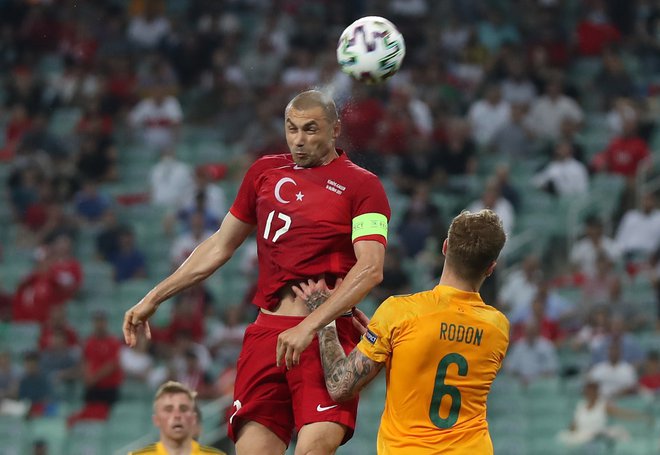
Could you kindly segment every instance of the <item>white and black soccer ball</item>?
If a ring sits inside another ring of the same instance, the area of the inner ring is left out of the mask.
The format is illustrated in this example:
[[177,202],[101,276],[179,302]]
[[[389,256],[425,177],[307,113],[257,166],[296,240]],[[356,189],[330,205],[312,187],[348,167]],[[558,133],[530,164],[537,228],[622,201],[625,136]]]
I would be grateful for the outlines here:
[[347,27],[340,36],[337,48],[337,60],[342,71],[359,81],[372,84],[382,82],[396,73],[400,68],[405,55],[405,43],[402,35],[391,21],[377,16],[367,16],[357,20]]

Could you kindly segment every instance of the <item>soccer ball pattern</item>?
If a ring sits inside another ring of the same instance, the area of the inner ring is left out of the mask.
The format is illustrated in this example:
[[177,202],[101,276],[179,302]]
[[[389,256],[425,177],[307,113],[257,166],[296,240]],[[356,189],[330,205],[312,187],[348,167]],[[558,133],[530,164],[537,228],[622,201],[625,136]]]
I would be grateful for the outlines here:
[[405,55],[405,43],[402,35],[390,21],[384,18],[376,16],[369,16],[358,19],[346,28],[340,36],[337,48],[337,60],[342,71],[359,81],[372,84],[383,82],[397,72],[401,65]]

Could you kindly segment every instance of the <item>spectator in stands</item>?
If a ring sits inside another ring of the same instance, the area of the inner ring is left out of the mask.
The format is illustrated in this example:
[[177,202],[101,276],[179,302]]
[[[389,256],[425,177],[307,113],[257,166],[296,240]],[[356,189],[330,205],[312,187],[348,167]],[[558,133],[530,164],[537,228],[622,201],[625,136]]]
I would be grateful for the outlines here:
[[4,399],[13,399],[17,396],[18,390],[18,382],[20,375],[19,369],[12,364],[12,359],[11,354],[7,351],[0,351],[0,405]]
[[117,159],[118,152],[112,140],[109,136],[98,136],[87,134],[82,136],[79,150],[76,159],[76,166],[79,174],[82,178],[92,180],[98,182],[118,180]]
[[142,383],[147,383],[154,372],[155,362],[148,349],[149,346],[146,337],[140,337],[135,347],[131,348],[122,345],[120,352],[120,365],[126,380],[136,380]]
[[83,182],[81,190],[77,192],[74,198],[75,211],[83,223],[94,225],[100,221],[106,211],[110,209],[111,205],[111,201],[109,197],[99,190],[98,184],[92,180],[88,179]]
[[561,124],[567,119],[571,120],[577,124],[581,124],[584,118],[584,114],[577,102],[563,93],[563,84],[560,76],[556,76],[547,82],[546,86],[545,93],[535,101],[531,107],[527,120],[527,124],[537,137],[544,139],[555,141],[559,139],[561,131]]
[[597,307],[590,309],[585,319],[585,323],[574,336],[571,341],[571,347],[577,350],[581,350],[585,347],[588,351],[593,352],[599,348],[605,341],[610,331],[610,315],[606,307]]
[[639,381],[640,387],[644,393],[658,394],[660,391],[660,353],[656,350],[648,352],[646,359],[644,363]]
[[621,251],[617,243],[611,238],[605,235],[601,219],[595,215],[591,215],[585,220],[584,231],[584,236],[573,245],[569,255],[569,259],[574,272],[584,276],[592,276],[596,273],[597,269],[596,265],[598,256],[603,255],[616,265],[621,258]]
[[614,267],[614,264],[607,254],[601,251],[596,256],[594,271],[583,275],[582,285],[584,301],[582,302],[585,308],[590,308],[599,305],[604,305],[611,306],[615,305],[620,306],[619,300],[621,296],[622,286],[620,275]]
[[201,399],[210,399],[217,398],[217,394],[214,388],[213,379],[209,372],[201,366],[195,350],[191,349],[185,351],[184,355],[185,361],[185,367],[178,373],[177,380],[191,389],[197,391],[197,396]]
[[118,400],[120,387],[123,381],[123,372],[121,368],[120,359],[121,341],[109,332],[106,312],[99,310],[93,314],[93,330],[91,335],[86,341],[83,351],[83,362],[84,400],[86,404],[103,403],[109,408]]
[[542,279],[542,274],[540,266],[539,258],[536,254],[532,254],[525,257],[520,265],[508,274],[503,281],[497,298],[498,302],[497,307],[507,315],[515,314],[531,306],[533,300],[537,293],[539,285]]
[[613,405],[600,391],[600,386],[598,382],[590,380],[583,387],[583,398],[577,403],[569,430],[562,430],[557,436],[560,441],[569,446],[582,446],[601,438],[608,440],[623,440],[629,438],[627,431],[621,427],[608,425],[609,416],[622,417],[637,417],[637,413],[622,409]]
[[577,197],[586,195],[589,188],[589,176],[586,166],[574,158],[572,144],[564,142],[560,142],[555,147],[554,159],[544,168],[532,178],[533,185],[555,195],[562,197]]
[[23,154],[42,153],[53,159],[65,159],[69,153],[59,137],[50,131],[48,127],[50,119],[45,113],[40,112],[33,115],[30,127],[22,136],[18,149]]
[[52,388],[49,379],[45,373],[41,370],[39,362],[40,356],[38,352],[27,352],[23,358],[23,372],[19,380],[17,400],[27,400],[30,404],[30,416],[36,416],[44,414],[46,407],[53,398]]
[[125,228],[120,232],[118,240],[118,248],[111,257],[110,260],[114,270],[114,281],[119,282],[146,277],[147,275],[145,255],[135,246],[135,237],[133,231],[129,228]]
[[505,78],[501,83],[502,98],[512,106],[516,105],[520,107],[525,108],[533,103],[537,97],[537,93],[535,85],[526,73],[526,68],[523,59],[518,57],[514,57],[506,61],[506,68],[507,74]]
[[431,238],[436,237],[438,232],[443,232],[443,221],[439,208],[431,201],[429,188],[425,185],[418,185],[403,216],[401,223],[397,228],[397,233],[404,255],[410,258],[414,258],[426,248],[426,244]]
[[192,213],[189,219],[190,231],[186,231],[180,234],[174,241],[170,250],[170,261],[173,269],[177,269],[200,243],[212,235],[215,231],[206,228],[205,221],[205,214],[200,211]]
[[244,335],[247,325],[242,320],[243,309],[239,306],[235,305],[229,307],[224,310],[223,315],[218,324],[214,325],[208,334],[205,341],[205,345],[208,346],[214,357],[214,363],[220,366],[220,370],[227,367],[235,366],[240,352]]
[[[428,165],[434,170],[433,180],[436,184],[451,187],[451,181],[452,177],[463,177],[476,174],[477,168],[476,147],[470,136],[470,127],[468,122],[462,119],[454,118],[449,120],[446,133],[447,133],[446,141],[440,145],[438,153]],[[466,188],[454,188],[461,192]]]
[[620,314],[615,314],[611,316],[609,332],[606,336],[602,338],[602,342],[596,346],[592,352],[592,364],[606,361],[609,356],[610,346],[614,344],[618,345],[621,359],[625,362],[632,364],[635,368],[641,365],[645,357],[644,350],[635,336],[627,330],[627,326],[628,320]]
[[155,50],[162,42],[170,32],[171,27],[169,19],[163,14],[160,6],[160,2],[156,0],[148,0],[144,2],[144,9],[142,13],[133,17],[128,26],[127,35],[131,43],[141,50]]
[[626,212],[620,222],[616,234],[616,241],[624,256],[628,261],[637,259],[650,257],[660,246],[660,210],[656,206],[656,199],[654,194],[649,192],[643,195],[640,209],[631,209]]
[[147,148],[153,151],[172,146],[178,140],[179,130],[184,116],[178,99],[169,94],[169,87],[163,86],[155,86],[150,88],[148,96],[140,101],[131,111],[129,115],[129,123],[136,133],[140,136],[143,143]]
[[510,202],[515,211],[520,207],[521,199],[520,193],[511,181],[510,176],[510,167],[508,163],[497,164],[493,175],[491,178],[492,182],[498,187],[503,197]]
[[45,219],[43,224],[34,233],[34,238],[36,243],[41,243],[48,242],[57,237],[63,235],[71,238],[75,238],[79,231],[78,221],[74,215],[70,213],[65,204],[57,201],[50,201],[45,207]]
[[558,373],[559,363],[556,350],[552,342],[540,335],[538,323],[535,321],[530,321],[525,328],[525,336],[513,344],[508,354],[504,365],[505,371],[515,376],[524,386],[542,377],[556,377]]
[[516,341],[524,337],[527,325],[531,322],[538,325],[540,336],[555,343],[560,339],[561,333],[560,327],[556,320],[551,318],[548,314],[547,307],[547,299],[545,295],[537,294],[532,303],[531,310],[528,315],[512,327],[511,341]]
[[490,145],[496,134],[499,130],[509,123],[511,114],[510,109],[510,105],[502,96],[500,87],[494,84],[491,84],[486,87],[484,97],[476,101],[471,105],[467,116],[470,123],[472,133],[472,137],[477,144],[482,147],[486,147]]
[[608,359],[597,363],[588,371],[588,376],[591,381],[598,383],[602,396],[606,398],[611,398],[636,392],[637,388],[637,374],[633,365],[622,359],[621,354],[621,345],[617,342],[612,342],[608,348]]
[[640,167],[645,164],[646,160],[650,157],[650,153],[648,145],[645,140],[638,135],[638,123],[636,115],[627,114],[623,119],[621,135],[612,139],[606,149],[594,156],[591,165],[596,172],[604,172],[621,175],[627,179],[629,188],[634,185],[634,180]]
[[504,159],[526,159],[530,157],[533,150],[531,142],[531,132],[525,120],[527,113],[527,106],[517,103],[512,103],[511,106],[510,118],[494,135],[491,142],[491,147],[492,151]]
[[103,260],[109,262],[119,249],[119,238],[122,232],[127,229],[127,226],[119,222],[116,212],[113,210],[107,210],[105,213],[101,222],[99,231],[96,236],[95,241],[97,255]]
[[618,50],[612,47],[607,47],[602,54],[602,59],[603,65],[600,71],[596,76],[594,80],[594,88],[597,88],[596,93],[602,97],[602,107],[606,110],[613,106],[615,99],[621,97],[633,97],[635,94],[635,87],[632,79],[626,70],[620,54]]
[[177,159],[175,148],[170,145],[161,149],[161,158],[158,163],[154,165],[150,172],[150,186],[151,202],[155,205],[171,209],[176,210],[182,206],[186,197],[193,192],[194,185],[193,172],[189,164]]
[[53,342],[53,337],[55,333],[63,334],[65,340],[65,345],[72,348],[78,346],[79,342],[77,333],[69,323],[66,318],[66,311],[65,306],[61,305],[52,309],[46,322],[42,325],[38,344],[40,349],[41,350],[49,348]]
[[[190,214],[197,208],[199,208],[199,194],[203,193],[204,195],[202,208],[207,215],[217,220],[222,220],[226,214],[228,209],[226,201],[226,197],[223,189],[212,181],[211,175],[206,168],[199,166],[195,172],[195,184],[194,191],[187,194],[183,202],[183,211],[187,210]],[[215,231],[219,225],[216,221],[216,224],[209,228]]]
[[479,40],[491,53],[495,53],[505,44],[517,43],[520,39],[519,33],[514,23],[505,19],[501,11],[494,7],[487,9],[487,18],[479,22],[477,26]]
[[41,370],[48,379],[49,383],[54,387],[61,385],[66,386],[72,386],[74,381],[80,377],[80,351],[77,346],[72,346],[67,343],[67,333],[61,329],[57,329],[52,332],[50,343],[40,351],[41,356],[40,361]]
[[474,213],[486,208],[494,211],[501,219],[505,232],[509,236],[513,233],[515,221],[515,212],[511,203],[501,195],[501,191],[497,183],[491,180],[487,183],[480,199],[475,201],[468,205],[467,210]]

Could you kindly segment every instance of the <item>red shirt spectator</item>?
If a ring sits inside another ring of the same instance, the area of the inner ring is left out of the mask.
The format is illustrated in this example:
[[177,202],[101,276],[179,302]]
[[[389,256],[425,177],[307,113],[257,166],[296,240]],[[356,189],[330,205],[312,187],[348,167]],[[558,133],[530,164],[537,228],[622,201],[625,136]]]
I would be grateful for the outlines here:
[[120,364],[120,351],[122,344],[118,338],[110,334],[107,330],[107,322],[104,315],[97,314],[94,321],[95,327],[94,332],[86,342],[83,350],[85,383],[90,387],[98,389],[118,389],[123,380],[123,374]]
[[620,137],[614,138],[605,150],[594,157],[592,165],[595,170],[619,174],[628,177],[634,177],[640,164],[650,156],[648,144],[636,134],[637,126],[637,120],[633,117],[626,117],[623,122],[623,133]]
[[38,271],[30,274],[24,279],[20,283],[12,299],[12,320],[19,322],[45,322],[48,318],[55,299],[55,291],[49,278],[45,271]]
[[41,350],[48,348],[51,344],[53,335],[58,332],[64,334],[67,346],[71,347],[77,345],[79,341],[78,336],[74,329],[67,323],[65,310],[63,306],[59,306],[52,309],[50,313],[50,316],[47,321],[42,327],[39,340],[39,346]]
[[577,40],[577,46],[579,54],[583,56],[599,56],[605,47],[621,39],[621,33],[613,25],[605,23],[596,23],[585,20],[579,23],[576,30]]

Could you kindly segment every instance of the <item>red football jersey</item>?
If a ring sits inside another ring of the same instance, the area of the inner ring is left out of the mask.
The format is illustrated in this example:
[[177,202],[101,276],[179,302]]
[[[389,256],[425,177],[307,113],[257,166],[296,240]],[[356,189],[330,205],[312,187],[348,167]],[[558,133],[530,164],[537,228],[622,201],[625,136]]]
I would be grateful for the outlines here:
[[307,168],[297,167],[289,154],[271,155],[261,158],[254,163],[246,174],[230,212],[244,222],[257,225],[257,241],[259,264],[258,288],[253,303],[265,309],[272,309],[278,302],[277,291],[290,281],[298,281],[323,274],[343,277],[356,262],[353,246],[353,242],[360,240],[376,240],[386,245],[386,235],[370,233],[360,235],[352,232],[353,219],[363,214],[377,214],[389,221],[390,215],[389,203],[382,185],[376,176],[351,162],[342,151],[338,149],[339,157],[325,166]]

